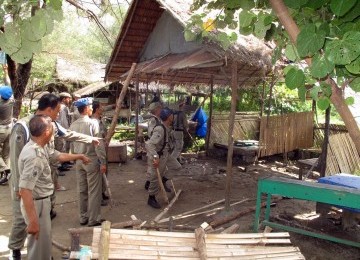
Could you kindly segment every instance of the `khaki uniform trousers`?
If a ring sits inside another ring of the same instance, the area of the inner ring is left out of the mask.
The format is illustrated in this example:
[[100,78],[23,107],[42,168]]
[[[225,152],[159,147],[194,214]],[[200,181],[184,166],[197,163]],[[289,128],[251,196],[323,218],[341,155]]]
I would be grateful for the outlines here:
[[[50,260],[52,253],[51,223],[50,214],[51,205],[50,198],[39,200],[34,200],[34,202],[39,220],[39,225],[40,229],[39,234],[39,238],[35,240],[35,236],[29,234],[27,238],[28,239],[27,248],[27,260]],[[25,209],[21,202],[21,211],[24,217],[26,223],[28,223],[28,220]]]
[[9,140],[11,132],[11,127],[7,126],[4,126],[0,125],[0,172],[3,171],[8,170],[9,168],[9,150],[10,152],[9,144]]
[[176,159],[180,157],[183,148],[184,142],[184,132],[182,131],[173,131],[173,136],[175,140],[175,145],[174,149],[172,153],[172,156]]
[[97,157],[92,157],[91,163],[87,165],[83,164],[79,159],[76,163],[77,182],[79,194],[80,223],[84,223],[88,221],[89,225],[93,224],[101,220],[101,210],[102,188],[102,176],[100,172],[100,166],[98,162]]
[[12,201],[12,209],[13,219],[12,229],[9,238],[8,248],[12,250],[14,250],[21,249],[24,245],[25,240],[27,236],[26,225],[24,218],[21,211],[20,200],[19,198],[13,198]]
[[[148,165],[151,165],[151,167],[149,167],[150,179],[149,178],[150,183],[148,191],[151,196],[157,194],[159,190],[159,186],[156,168],[152,165],[153,160],[153,158],[149,158],[152,156],[148,156],[148,160]],[[163,154],[164,155],[160,156],[160,161],[158,170],[159,170],[161,177],[165,177],[170,180],[170,178],[167,174],[166,167],[168,159],[170,155],[166,149],[163,150]],[[150,163],[151,160],[151,164]]]

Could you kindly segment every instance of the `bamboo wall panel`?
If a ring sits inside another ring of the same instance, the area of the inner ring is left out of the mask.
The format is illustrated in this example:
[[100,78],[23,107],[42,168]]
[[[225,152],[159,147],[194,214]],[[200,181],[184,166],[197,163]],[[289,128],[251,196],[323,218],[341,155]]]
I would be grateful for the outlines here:
[[[260,117],[256,114],[251,114],[237,113],[235,116],[233,136],[235,140],[258,140],[259,129],[260,125]],[[228,140],[229,118],[229,113],[224,114],[214,114],[212,118],[209,145],[210,148],[213,148],[213,144],[216,143],[228,145]]]
[[330,135],[329,138],[328,152],[326,162],[327,163],[326,174],[327,176],[332,175],[339,173],[347,173],[352,174],[360,170],[360,158],[353,141],[348,133]]
[[313,112],[302,112],[300,113],[292,113],[278,116],[262,117],[260,124],[260,133],[259,144],[260,146],[259,157],[268,156],[288,152],[302,148],[309,148],[313,146]]

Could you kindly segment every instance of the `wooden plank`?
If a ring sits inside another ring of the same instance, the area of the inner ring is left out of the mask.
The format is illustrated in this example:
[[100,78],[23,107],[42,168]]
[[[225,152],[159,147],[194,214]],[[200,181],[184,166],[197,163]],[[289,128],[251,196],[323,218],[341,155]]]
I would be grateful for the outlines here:
[[206,260],[207,258],[207,253],[205,239],[205,233],[204,229],[200,227],[195,230],[196,243],[196,247],[200,260]]

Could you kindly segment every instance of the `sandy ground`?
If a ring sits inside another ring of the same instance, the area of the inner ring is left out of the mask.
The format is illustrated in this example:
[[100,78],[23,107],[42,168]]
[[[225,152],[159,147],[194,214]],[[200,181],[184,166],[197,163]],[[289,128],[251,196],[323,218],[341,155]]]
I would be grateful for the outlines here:
[[[224,198],[226,177],[225,173],[226,165],[226,158],[216,159],[202,159],[188,158],[182,170],[174,173],[174,181],[176,188],[183,191],[179,199],[168,214],[174,215],[209,204]],[[114,223],[130,220],[130,216],[134,215],[141,220],[151,220],[161,212],[146,205],[148,195],[144,188],[144,175],[146,166],[144,161],[138,160],[130,160],[125,164],[110,163],[109,181],[114,200],[114,207],[102,206],[102,217]],[[247,199],[247,201],[233,207],[234,212],[255,206],[257,179],[268,176],[282,176],[292,178],[297,178],[297,169],[294,165],[285,167],[273,159],[258,165],[249,166],[245,172],[243,163],[238,160],[234,160],[231,202]],[[315,214],[315,203],[290,199],[279,201],[271,211],[271,216],[284,218],[290,221],[332,234],[336,234],[342,237],[359,241],[359,231],[342,231],[341,227],[338,222],[327,219],[319,220]],[[68,190],[57,193],[57,202],[56,209],[58,216],[52,221],[53,239],[66,246],[70,246],[70,237],[67,229],[80,227],[78,215],[78,197],[76,187],[75,170],[67,171],[65,176],[59,177],[60,181]],[[303,255],[308,259],[360,259],[360,249],[306,236],[291,233],[291,240],[294,245],[299,247]],[[8,259],[10,253],[7,247],[8,238],[11,224],[11,210],[9,186],[0,186],[0,259]],[[198,226],[205,221],[209,222],[224,215],[224,211],[175,221],[174,224],[181,224],[193,226]],[[234,223],[238,223],[240,227],[239,233],[247,233],[252,232],[254,213],[250,213],[222,226],[227,227]],[[92,234],[80,236],[80,243],[84,245],[91,245]],[[61,259],[64,253],[53,246],[53,259]],[[302,216],[303,220],[294,220],[294,216]],[[26,248],[22,252],[26,260]]]

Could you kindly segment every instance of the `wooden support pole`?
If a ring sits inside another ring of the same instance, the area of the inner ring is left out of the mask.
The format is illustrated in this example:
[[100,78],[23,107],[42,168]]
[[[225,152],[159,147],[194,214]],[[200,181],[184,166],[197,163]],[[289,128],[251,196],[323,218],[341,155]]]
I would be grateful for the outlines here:
[[206,139],[205,146],[206,154],[208,154],[209,146],[211,131],[212,122],[213,106],[213,92],[214,78],[212,74],[211,78],[210,87],[210,101],[209,108],[210,106],[209,113],[209,117],[207,123],[207,128]]
[[116,103],[116,107],[111,124],[107,134],[105,138],[106,142],[106,143],[110,143],[110,141],[115,131],[115,126],[116,128],[117,123],[121,108],[121,104],[124,99],[125,95],[126,95],[127,89],[130,83],[130,81],[132,77],[136,67],[136,63],[133,63],[128,75],[124,83],[123,87],[121,91],[118,99]]
[[331,105],[328,105],[330,106],[326,109],[325,120],[324,140],[323,141],[321,155],[320,155],[318,164],[320,165],[320,177],[325,177],[327,164],[326,160],[327,160],[328,147],[329,143],[330,127],[330,121]]
[[135,95],[135,145],[135,151],[134,149],[135,158],[137,158],[138,150],[138,138],[139,134],[138,127],[139,109],[139,75],[137,75],[136,78],[136,82],[135,86],[136,90]]
[[[152,223],[148,223],[141,226],[141,229],[160,230],[168,230],[169,228],[169,226],[164,224]],[[173,231],[190,231],[192,232],[198,227],[194,226],[176,225],[173,225],[172,228]]]
[[233,134],[235,115],[236,111],[237,97],[237,88],[238,84],[237,79],[237,62],[233,60],[232,67],[232,74],[231,87],[232,91],[231,102],[231,109],[229,118],[228,141],[227,164],[226,178],[225,199],[225,210],[229,212],[230,210],[231,185],[232,181],[232,168],[233,146]]
[[100,233],[99,250],[99,260],[108,260],[109,256],[109,250],[110,238],[110,234],[111,222],[107,221],[104,221],[102,224],[101,235]]
[[200,228],[195,229],[195,234],[196,242],[197,252],[198,250],[200,260],[206,260],[207,258],[206,248],[205,237],[205,233],[204,229],[200,227]]
[[180,194],[181,194],[182,190],[180,189],[176,194],[172,200],[171,201],[169,205],[159,214],[155,217],[154,222],[158,222],[169,210],[174,204],[177,199],[178,199]]

